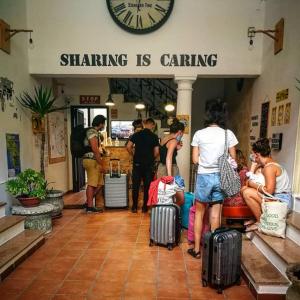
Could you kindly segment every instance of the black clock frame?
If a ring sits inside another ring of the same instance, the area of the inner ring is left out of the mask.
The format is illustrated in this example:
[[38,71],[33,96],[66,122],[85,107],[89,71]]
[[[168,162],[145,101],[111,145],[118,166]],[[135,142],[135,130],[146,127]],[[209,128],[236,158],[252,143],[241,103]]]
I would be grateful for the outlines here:
[[110,4],[111,2],[111,0],[106,0],[107,6],[110,14],[115,23],[124,30],[130,33],[139,34],[145,34],[153,32],[160,28],[169,18],[173,9],[175,0],[170,0],[170,6],[166,14],[161,21],[160,21],[155,25],[151,27],[143,29],[136,29],[128,27],[121,22],[120,21],[115,15]]

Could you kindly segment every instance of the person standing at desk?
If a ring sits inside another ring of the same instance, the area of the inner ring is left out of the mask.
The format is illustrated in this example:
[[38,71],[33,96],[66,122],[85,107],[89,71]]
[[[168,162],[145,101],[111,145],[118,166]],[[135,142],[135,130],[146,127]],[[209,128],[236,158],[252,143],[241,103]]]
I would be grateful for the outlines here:
[[142,212],[146,213],[148,209],[147,210],[148,194],[150,184],[153,178],[153,170],[155,158],[159,156],[159,143],[158,136],[152,132],[155,127],[155,122],[152,118],[148,118],[144,123],[144,129],[140,131],[133,134],[128,142],[126,147],[128,152],[133,156],[132,184],[133,191],[132,196],[133,204],[131,209],[133,213],[137,212],[138,199],[141,180],[143,180],[144,186],[144,195]]

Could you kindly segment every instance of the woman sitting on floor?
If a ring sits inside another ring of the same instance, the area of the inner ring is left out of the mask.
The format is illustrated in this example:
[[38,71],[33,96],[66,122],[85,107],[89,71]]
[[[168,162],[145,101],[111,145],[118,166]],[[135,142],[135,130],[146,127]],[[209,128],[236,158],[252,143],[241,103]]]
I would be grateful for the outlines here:
[[286,202],[290,208],[291,204],[291,190],[289,178],[287,173],[285,169],[275,161],[271,156],[271,150],[269,144],[269,140],[265,138],[259,140],[252,145],[252,151],[254,160],[256,164],[262,166],[262,173],[265,179],[265,185],[257,183],[253,180],[251,180],[251,176],[247,183],[247,185],[242,188],[241,193],[245,201],[255,216],[255,220],[253,220],[252,224],[248,224],[246,231],[253,231],[258,229],[258,224],[262,212],[261,208],[262,198],[261,194],[266,192],[281,200],[282,202]]

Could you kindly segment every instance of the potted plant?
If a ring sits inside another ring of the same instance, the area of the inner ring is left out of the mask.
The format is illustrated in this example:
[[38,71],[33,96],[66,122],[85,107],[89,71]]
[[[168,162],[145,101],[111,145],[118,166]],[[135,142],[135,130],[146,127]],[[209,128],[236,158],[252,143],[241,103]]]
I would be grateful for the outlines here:
[[42,174],[31,169],[26,169],[26,170],[17,175],[16,179],[9,180],[6,184],[6,189],[10,194],[18,199],[22,206],[29,207],[38,206],[41,200],[45,199],[46,195],[46,186],[47,184]]
[[[56,98],[52,94],[52,89],[42,86],[35,87],[34,91],[34,95],[32,97],[29,93],[25,92],[18,97],[16,97],[19,103],[24,107],[28,109],[33,113],[36,118],[37,116],[42,124],[46,115],[52,112],[62,110],[67,108],[67,105],[59,107],[55,106]],[[45,141],[46,135],[44,129],[41,133],[41,145],[40,166],[40,170],[41,174],[45,177],[44,161]]]

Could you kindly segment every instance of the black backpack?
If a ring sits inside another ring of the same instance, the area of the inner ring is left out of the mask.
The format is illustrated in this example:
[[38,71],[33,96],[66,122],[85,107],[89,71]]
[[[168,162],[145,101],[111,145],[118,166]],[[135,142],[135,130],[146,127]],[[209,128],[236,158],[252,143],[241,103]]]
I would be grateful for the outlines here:
[[84,125],[78,125],[72,130],[70,142],[71,148],[71,152],[73,157],[77,157],[78,158],[83,157],[84,154],[88,152],[92,151],[90,146],[85,146],[84,143],[84,139],[85,141],[87,130],[90,128],[84,128]]

